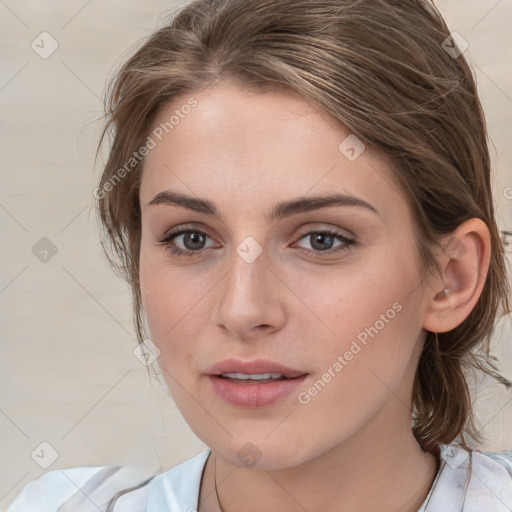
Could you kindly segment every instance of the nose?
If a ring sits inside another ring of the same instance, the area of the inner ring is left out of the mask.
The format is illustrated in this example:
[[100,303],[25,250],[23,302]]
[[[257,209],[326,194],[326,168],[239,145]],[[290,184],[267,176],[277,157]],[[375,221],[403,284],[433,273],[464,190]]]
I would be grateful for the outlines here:
[[252,261],[240,255],[237,251],[233,250],[231,261],[231,267],[218,286],[218,290],[212,316],[213,323],[223,330],[227,334],[239,339],[247,340],[269,335],[281,329],[285,322],[286,313],[285,300],[285,286],[276,276],[276,272],[270,265],[265,250]]

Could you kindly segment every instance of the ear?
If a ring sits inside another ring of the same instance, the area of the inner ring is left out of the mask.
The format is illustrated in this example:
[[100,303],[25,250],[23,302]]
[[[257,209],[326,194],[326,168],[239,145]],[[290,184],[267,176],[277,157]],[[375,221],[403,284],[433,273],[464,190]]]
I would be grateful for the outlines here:
[[442,250],[437,258],[441,272],[431,276],[427,301],[423,321],[423,328],[431,332],[447,332],[458,326],[468,317],[478,300],[484,286],[490,262],[491,247],[490,234],[486,225],[481,219],[473,218],[460,225],[455,231],[441,239]]

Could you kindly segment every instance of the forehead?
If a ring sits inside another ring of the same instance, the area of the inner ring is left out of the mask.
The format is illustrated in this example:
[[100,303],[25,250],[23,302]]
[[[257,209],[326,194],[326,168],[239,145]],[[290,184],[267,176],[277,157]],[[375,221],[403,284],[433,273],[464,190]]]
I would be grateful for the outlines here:
[[231,83],[224,83],[213,88],[179,96],[164,108],[156,118],[151,132],[156,144],[146,157],[140,192],[142,209],[158,193],[166,189],[177,189],[190,195],[214,197],[220,203],[238,198],[237,203],[249,208],[293,197],[338,192],[356,195],[375,205],[395,204],[404,198],[385,160],[370,148],[364,146],[346,127],[320,108],[314,107],[296,93],[283,89],[261,92],[242,89]]

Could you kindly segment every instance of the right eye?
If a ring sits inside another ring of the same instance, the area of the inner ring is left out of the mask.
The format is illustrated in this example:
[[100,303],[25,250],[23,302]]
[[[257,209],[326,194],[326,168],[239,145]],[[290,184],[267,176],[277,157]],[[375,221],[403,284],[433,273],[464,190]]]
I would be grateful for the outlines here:
[[[179,256],[184,256],[188,257],[197,255],[205,248],[204,245],[208,236],[206,233],[188,228],[182,228],[182,229],[172,232],[167,233],[164,238],[157,240],[159,244],[164,246],[171,254]],[[181,237],[180,245],[185,247],[181,248],[176,244],[176,240],[180,240]]]

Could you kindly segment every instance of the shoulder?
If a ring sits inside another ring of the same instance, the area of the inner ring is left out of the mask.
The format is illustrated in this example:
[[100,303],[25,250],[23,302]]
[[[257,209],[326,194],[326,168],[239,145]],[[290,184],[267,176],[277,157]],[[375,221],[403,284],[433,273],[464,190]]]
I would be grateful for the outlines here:
[[489,458],[500,465],[507,471],[512,479],[512,450],[506,450],[508,451],[490,452],[479,452],[483,455]]
[[[143,490],[141,483],[148,483],[152,475],[133,467],[102,466],[96,467],[80,467],[51,471],[28,483],[10,505],[7,512],[61,512],[74,512],[89,511],[93,502],[95,511],[106,512],[113,497],[125,490],[134,487]],[[126,511],[131,512],[131,508]]]
[[512,508],[512,451],[490,452],[485,452],[475,451],[473,454],[473,465],[470,486],[468,490],[468,494],[471,498],[471,506],[474,508],[469,508],[470,512],[476,511],[481,512],[489,509],[489,504],[493,502],[494,506],[493,511],[504,511],[509,512]]
[[427,512],[438,510],[449,512],[463,510],[467,512],[509,512],[512,508],[512,451],[494,452],[486,452],[475,450],[469,451],[454,443],[441,448],[441,467],[437,478],[434,483],[428,505],[420,510]]
[[143,509],[149,512],[158,512],[176,509],[185,511],[197,508],[200,486],[203,470],[210,451],[205,451],[165,472],[157,475],[153,472],[130,466],[115,466],[81,467],[51,471],[28,483],[7,509],[7,512],[138,512]]

